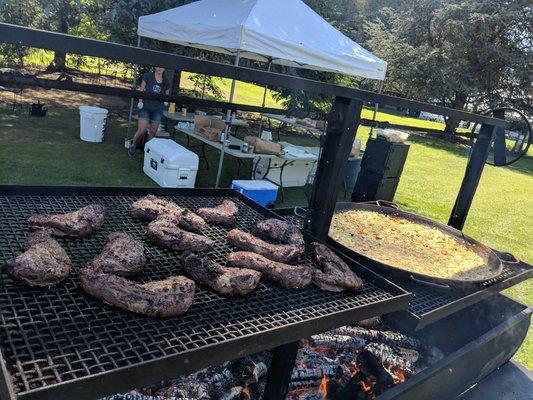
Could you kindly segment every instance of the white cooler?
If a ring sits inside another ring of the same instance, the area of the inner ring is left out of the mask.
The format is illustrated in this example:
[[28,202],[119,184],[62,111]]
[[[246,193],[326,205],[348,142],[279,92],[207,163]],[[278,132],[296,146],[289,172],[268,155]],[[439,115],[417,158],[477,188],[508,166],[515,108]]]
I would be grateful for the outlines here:
[[144,151],[144,162],[143,171],[161,187],[180,188],[194,188],[199,162],[198,156],[194,153],[170,139],[164,139],[154,138],[146,143]]

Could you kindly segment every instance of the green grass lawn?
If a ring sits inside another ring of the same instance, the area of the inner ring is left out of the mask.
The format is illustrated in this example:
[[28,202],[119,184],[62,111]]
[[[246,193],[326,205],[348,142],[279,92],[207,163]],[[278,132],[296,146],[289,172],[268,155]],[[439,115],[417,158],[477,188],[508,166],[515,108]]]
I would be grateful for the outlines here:
[[[138,154],[133,158],[128,156],[123,146],[126,129],[126,120],[110,117],[104,142],[97,144],[87,143],[79,141],[79,116],[77,110],[51,107],[48,116],[42,119],[31,118],[23,112],[16,114],[0,109],[0,184],[102,185],[109,186],[152,186],[156,185],[142,171],[142,155]],[[495,248],[511,252],[533,264],[533,248],[529,243],[532,235],[533,207],[533,159],[528,157],[509,167],[501,168],[487,166],[465,227],[465,232]],[[449,143],[411,136],[409,155],[395,200],[405,209],[422,214],[443,222],[447,221],[465,169],[468,149]],[[212,166],[208,171],[202,161],[196,186],[208,187],[213,185],[218,157],[218,153],[208,150],[207,154]],[[533,282],[529,281],[506,291],[507,295],[528,304],[533,304]],[[525,343],[517,354],[516,359],[533,369],[533,339],[530,333]],[[282,207],[305,204],[306,200],[302,188],[286,190],[286,202],[276,204]],[[227,187],[236,173],[236,160],[226,158],[222,182]],[[316,145],[317,139],[301,135],[281,137],[296,144]],[[360,128],[358,134],[364,141],[368,134],[368,128]],[[185,144],[184,138],[178,135],[175,140]],[[249,171],[251,165],[247,164],[243,171]]]

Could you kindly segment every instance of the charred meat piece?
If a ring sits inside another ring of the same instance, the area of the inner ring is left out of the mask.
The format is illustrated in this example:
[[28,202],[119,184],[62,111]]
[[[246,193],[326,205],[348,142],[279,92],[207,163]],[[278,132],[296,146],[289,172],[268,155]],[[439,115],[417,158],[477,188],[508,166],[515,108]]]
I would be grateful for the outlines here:
[[271,260],[285,263],[294,261],[298,259],[302,253],[300,248],[295,245],[277,245],[266,242],[258,238],[253,235],[238,229],[233,229],[228,234],[227,238],[229,243],[239,250],[246,251],[250,251],[261,255]]
[[129,276],[140,272],[146,261],[143,243],[128,234],[120,232],[113,232],[108,236],[108,240],[102,251],[102,253],[91,262],[91,267],[99,269],[106,273],[110,273],[122,276]]
[[53,235],[61,237],[84,238],[94,233],[104,224],[106,212],[105,207],[97,204],[92,204],[66,214],[38,215],[34,215],[28,218],[28,222],[30,229],[34,230],[46,228],[50,230]]
[[262,239],[275,243],[289,244],[298,246],[301,249],[302,255],[305,251],[305,244],[304,237],[300,229],[296,226],[288,222],[273,218],[256,223],[255,232]]
[[315,260],[323,270],[316,269],[313,273],[313,282],[321,289],[334,292],[340,292],[346,290],[357,290],[361,288],[363,284],[362,280],[354,273],[344,261],[325,245],[316,242],[312,243],[315,254]]
[[180,218],[173,215],[161,215],[149,224],[147,230],[147,236],[154,242],[160,246],[168,248],[175,251],[184,251],[188,250],[197,253],[205,253],[212,250],[214,241],[204,236],[183,230],[178,226]]
[[182,259],[182,266],[187,275],[191,277],[196,282],[212,288],[219,293],[231,295],[244,295],[249,293],[255,289],[261,277],[261,273],[251,269],[226,267],[219,265],[212,261],[192,253],[188,253]]
[[206,223],[204,219],[198,215],[180,206],[173,202],[151,195],[148,195],[132,203],[131,213],[132,217],[147,221],[151,221],[164,214],[168,214],[176,216],[179,221],[179,226],[186,230],[197,231],[205,227]]
[[227,264],[233,267],[252,269],[262,273],[266,277],[278,283],[288,289],[300,289],[309,285],[312,280],[312,273],[311,269],[305,266],[285,264],[268,259],[261,255],[252,252],[242,251],[227,254]]
[[12,278],[23,282],[31,286],[47,287],[55,285],[68,277],[70,272],[71,262],[66,252],[56,240],[51,236],[49,231],[45,230],[39,230],[29,234],[26,245],[26,251],[6,263],[6,271]]
[[183,276],[173,276],[163,280],[140,284],[119,276],[106,273],[98,269],[89,266],[81,269],[79,273],[82,287],[88,293],[106,303],[124,310],[153,317],[164,317],[181,315],[186,312],[193,302],[195,290],[195,282]]
[[236,221],[236,217],[238,213],[238,207],[233,201],[229,200],[224,200],[220,205],[215,207],[209,208],[207,207],[198,209],[197,214],[204,218],[207,222],[219,225],[226,227],[231,227],[235,225]]

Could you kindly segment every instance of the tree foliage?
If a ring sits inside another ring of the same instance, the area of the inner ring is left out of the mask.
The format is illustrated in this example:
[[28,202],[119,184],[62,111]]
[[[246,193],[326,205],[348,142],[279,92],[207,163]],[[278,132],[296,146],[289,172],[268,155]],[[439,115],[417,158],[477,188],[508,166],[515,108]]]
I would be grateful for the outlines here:
[[461,109],[473,104],[481,104],[486,107],[504,104],[531,108],[531,83],[533,59],[532,45],[533,33],[533,8],[523,1],[477,0],[408,0],[397,10],[383,8],[376,19],[365,24],[369,37],[368,44],[370,49],[389,63],[386,87],[407,97],[437,103],[446,106]]
[[217,84],[217,80],[221,79],[207,75],[201,74],[191,74],[188,78],[193,84],[193,93],[202,98],[204,98],[207,96],[214,99],[222,99],[223,95],[222,91]]
[[[406,97],[458,108],[482,108],[505,104],[528,110],[532,108],[531,81],[533,74],[533,8],[529,2],[521,0],[304,0],[307,4],[339,30],[388,62],[389,66],[385,88]],[[136,27],[139,17],[189,3],[195,0],[24,0],[0,0],[0,21],[52,30],[133,45],[137,43]],[[371,81],[336,74],[275,66],[275,71],[338,84],[376,90],[376,86]],[[289,107],[302,109],[327,108],[331,99],[324,96],[289,90],[280,89],[275,97]],[[143,46],[184,55],[225,62],[234,62],[230,56],[158,41],[143,40]],[[20,64],[29,50],[0,44],[0,52],[5,60]],[[196,75],[193,79],[198,91],[217,96],[213,79]],[[52,67],[64,67],[66,56],[57,52]],[[72,66],[81,66],[88,61],[83,57],[68,58]],[[255,62],[243,60],[241,64],[256,68],[266,67]]]

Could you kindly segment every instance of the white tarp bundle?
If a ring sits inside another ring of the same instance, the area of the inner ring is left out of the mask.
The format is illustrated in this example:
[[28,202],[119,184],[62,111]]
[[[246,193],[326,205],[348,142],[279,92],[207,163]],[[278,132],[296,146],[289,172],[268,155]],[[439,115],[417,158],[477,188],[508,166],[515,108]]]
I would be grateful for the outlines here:
[[140,17],[138,24],[138,36],[234,55],[240,49],[240,57],[263,61],[272,59],[272,63],[294,67],[335,72],[367,78],[381,80],[385,78],[387,63],[374,55],[338,31],[300,0],[201,0],[193,3],[158,13]]

